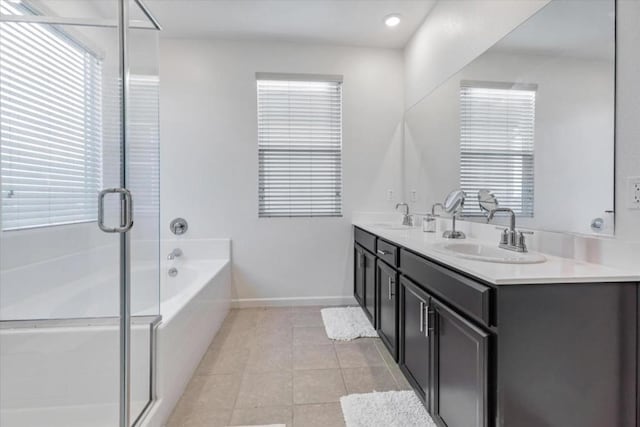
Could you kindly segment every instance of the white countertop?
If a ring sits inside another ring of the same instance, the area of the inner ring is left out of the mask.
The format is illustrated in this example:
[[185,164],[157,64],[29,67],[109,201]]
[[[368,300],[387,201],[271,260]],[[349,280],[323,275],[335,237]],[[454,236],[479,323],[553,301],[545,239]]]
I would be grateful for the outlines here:
[[[444,253],[437,247],[452,240],[442,238],[442,233],[428,233],[422,232],[421,228],[401,229],[391,229],[378,225],[364,222],[354,221],[353,225],[429,258],[482,280],[495,285],[569,283],[640,282],[640,275],[598,264],[593,264],[545,254],[547,262],[536,264],[512,264],[488,262],[472,260]],[[497,246],[498,241],[492,242],[468,238],[463,241]]]

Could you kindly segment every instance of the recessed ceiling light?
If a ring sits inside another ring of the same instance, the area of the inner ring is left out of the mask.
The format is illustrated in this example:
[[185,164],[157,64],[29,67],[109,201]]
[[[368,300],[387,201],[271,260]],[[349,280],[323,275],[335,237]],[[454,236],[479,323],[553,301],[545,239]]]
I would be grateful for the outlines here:
[[391,14],[386,17],[384,21],[386,26],[391,27],[395,27],[399,24],[401,20],[399,15],[395,14]]

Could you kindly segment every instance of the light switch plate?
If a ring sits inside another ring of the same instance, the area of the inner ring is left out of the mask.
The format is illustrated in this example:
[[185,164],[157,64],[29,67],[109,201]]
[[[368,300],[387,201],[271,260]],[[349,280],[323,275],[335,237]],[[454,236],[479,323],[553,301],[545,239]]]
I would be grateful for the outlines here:
[[416,202],[417,200],[417,190],[413,189],[412,191],[411,189],[411,200],[412,202]]
[[629,177],[627,180],[627,203],[629,209],[640,209],[640,176],[636,176],[634,177]]
[[391,201],[392,199],[393,201],[393,190],[389,189],[388,191],[387,189],[387,200]]

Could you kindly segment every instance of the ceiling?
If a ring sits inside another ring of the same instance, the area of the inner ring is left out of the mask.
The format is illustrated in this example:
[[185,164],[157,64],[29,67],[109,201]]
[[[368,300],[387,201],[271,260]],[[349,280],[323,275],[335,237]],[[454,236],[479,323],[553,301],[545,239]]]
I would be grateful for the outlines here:
[[[253,40],[272,40],[293,42],[392,48],[403,48],[437,0],[144,0],[146,4],[163,27],[162,37],[185,38],[211,38]],[[395,29],[384,26],[384,18],[390,14],[401,14],[402,22]]]

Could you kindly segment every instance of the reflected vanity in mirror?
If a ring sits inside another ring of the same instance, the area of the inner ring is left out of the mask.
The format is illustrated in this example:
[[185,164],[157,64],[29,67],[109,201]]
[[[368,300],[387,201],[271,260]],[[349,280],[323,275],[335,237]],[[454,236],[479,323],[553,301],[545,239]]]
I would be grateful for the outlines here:
[[[613,231],[614,177],[615,0],[597,0],[585,2],[554,0],[407,110],[405,126],[405,179],[408,187],[424,190],[424,209],[441,200],[451,188],[459,188],[474,201],[482,188],[490,191],[500,202],[500,207],[514,210],[520,226],[533,229],[579,233],[609,233]],[[477,203],[466,203],[461,218],[485,223],[485,213]],[[591,226],[595,218],[603,218],[608,224],[597,229]]]

